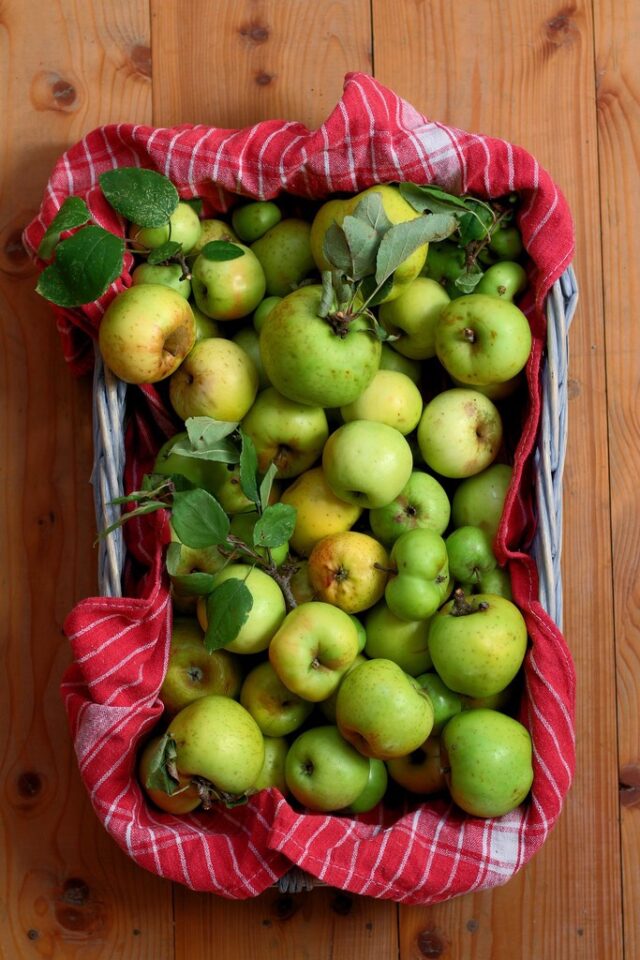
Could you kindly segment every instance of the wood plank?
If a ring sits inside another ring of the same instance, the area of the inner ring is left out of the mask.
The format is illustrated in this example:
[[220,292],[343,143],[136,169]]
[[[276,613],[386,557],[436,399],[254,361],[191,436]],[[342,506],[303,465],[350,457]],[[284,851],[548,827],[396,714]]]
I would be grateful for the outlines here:
[[637,4],[600,0],[595,5],[596,66],[603,257],[605,335],[609,424],[615,626],[617,657],[618,744],[621,790],[621,842],[624,888],[624,937],[626,957],[640,956],[640,720],[640,584],[638,580],[638,543],[640,539],[640,517],[636,479],[640,470],[640,423],[637,416],[640,391],[640,332],[630,314],[640,295],[640,282],[633,255],[640,209],[637,187],[638,158],[640,154],[640,98],[637,85],[637,43],[640,36],[640,10]]
[[571,394],[568,463],[565,476],[565,631],[576,661],[580,685],[577,724],[579,770],[559,827],[532,864],[504,889],[458,900],[431,910],[401,909],[401,956],[419,957],[418,933],[434,928],[455,957],[555,956],[563,958],[621,956],[621,900],[617,822],[617,772],[613,747],[616,738],[614,656],[612,637],[606,407],[600,245],[593,214],[598,188],[595,118],[588,92],[594,85],[592,5],[581,2],[562,9],[547,0],[537,4],[417,3],[373,0],[374,57],[376,75],[432,117],[464,127],[505,137],[528,148],[554,175],[568,196],[577,222],[578,250],[576,265],[581,286],[582,305],[571,339]]
[[20,232],[37,209],[50,167],[59,153],[97,123],[121,119],[150,120],[150,85],[148,75],[149,18],[146,1],[42,4],[34,0],[3,3],[1,75],[3,136],[0,158],[0,312],[2,316],[2,402],[0,415],[6,480],[2,485],[2,541],[5,546],[2,591],[4,716],[12,719],[3,725],[2,772],[3,794],[1,895],[3,906],[2,956],[11,959],[30,956],[164,958],[172,957],[171,886],[140,871],[114,844],[96,819],[78,775],[57,687],[70,656],[61,623],[74,601],[96,592],[95,526],[89,481],[92,458],[90,381],[74,381],[65,365],[50,309],[33,291],[35,276],[20,243]]

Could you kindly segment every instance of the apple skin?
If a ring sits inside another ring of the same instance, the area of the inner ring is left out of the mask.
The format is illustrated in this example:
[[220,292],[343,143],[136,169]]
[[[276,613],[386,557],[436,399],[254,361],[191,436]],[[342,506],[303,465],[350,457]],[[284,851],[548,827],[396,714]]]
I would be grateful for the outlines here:
[[332,604],[351,614],[359,613],[373,606],[383,595],[388,578],[389,557],[384,547],[368,534],[351,531],[326,536],[316,544],[310,554],[308,567],[310,583],[319,599]]
[[[332,724],[336,724],[336,705],[339,686],[338,685],[330,695],[319,703],[319,707],[322,714],[328,723]],[[361,652],[356,655],[352,662],[343,673],[340,679],[339,685],[346,676],[360,664],[366,662],[368,658]]]
[[254,201],[235,208],[232,213],[232,225],[239,238],[246,243],[252,243],[262,236],[282,219],[282,214],[278,206],[273,201]]
[[309,579],[308,568],[308,560],[302,560],[296,567],[290,581],[290,586],[293,597],[298,605],[316,600],[318,599],[312,586]]
[[231,341],[221,338],[207,338],[196,343],[188,357],[172,376],[169,385],[170,401],[175,411],[182,420],[192,417],[203,416],[230,422],[241,421],[252,405],[257,394],[259,382],[258,372],[252,360],[242,348]]
[[374,659],[379,658],[391,660],[396,663],[408,674],[415,677],[431,668],[432,664],[428,646],[428,621],[406,621],[395,616],[383,602],[368,611],[365,620],[366,641],[364,652],[368,657]]
[[447,778],[449,790],[455,803],[468,814],[478,817],[499,817],[516,808],[527,797],[533,781],[531,737],[525,727],[516,720],[502,713],[487,709],[476,709],[460,713],[447,724],[442,735],[443,767],[448,768]]
[[509,600],[513,600],[509,573],[504,569],[496,567],[481,576],[478,585],[478,592],[494,594],[505,598]]
[[446,778],[441,765],[440,738],[432,734],[423,744],[406,756],[390,759],[386,763],[389,776],[406,790],[411,793],[428,795],[446,791],[447,787]]
[[423,407],[422,397],[415,383],[402,372],[388,370],[379,370],[360,396],[350,404],[341,407],[340,411],[344,421],[367,420],[386,424],[398,430],[401,434],[406,435],[412,432],[419,422]]
[[369,522],[374,535],[389,548],[402,534],[414,529],[429,529],[442,536],[449,524],[451,512],[451,505],[446,492],[440,482],[431,475],[421,471],[413,471],[401,493],[389,504],[369,511]]
[[[253,596],[253,605],[246,620],[235,639],[223,648],[235,653],[248,654],[258,653],[267,649],[272,638],[284,619],[286,611],[285,601],[279,586],[270,576],[259,569],[242,563],[231,563],[214,576],[214,588],[231,579],[242,580]],[[206,597],[198,598],[197,613],[202,629],[206,631],[207,625]]]
[[511,301],[527,287],[527,275],[521,264],[511,261],[502,261],[488,268],[474,291],[475,292]]
[[397,570],[397,574],[389,579],[385,591],[385,599],[388,607],[396,617],[410,621],[427,620],[433,615],[446,598],[450,584],[446,546],[442,537],[429,529],[415,529],[404,534],[395,541],[390,554],[391,566]]
[[289,742],[283,737],[272,737],[264,736],[265,757],[263,767],[253,787],[253,792],[258,792],[264,789],[276,788],[284,795],[288,794],[285,772],[286,766],[286,759],[289,748]]
[[301,604],[288,613],[269,645],[269,659],[280,679],[288,689],[299,696],[312,702],[319,702],[327,698],[339,684],[343,674],[358,654],[358,632],[349,615],[335,606],[319,601],[312,601]]
[[370,767],[368,760],[344,740],[335,726],[327,725],[310,729],[299,735],[289,748],[285,768],[286,781],[291,794],[308,809],[321,812],[340,810],[355,801],[362,793],[368,782]]
[[168,794],[160,789],[148,787],[147,780],[151,771],[151,762],[154,754],[159,747],[162,736],[157,736],[150,739],[141,752],[138,763],[138,778],[145,793],[158,808],[168,813],[176,815],[183,815],[191,812],[200,806],[201,800],[197,788],[191,785],[191,777],[180,776],[176,793]]
[[130,238],[136,246],[148,250],[155,249],[161,246],[170,239],[182,244],[182,251],[185,255],[190,252],[200,237],[201,231],[201,225],[198,215],[190,205],[184,202],[179,202],[169,219],[169,223],[156,227],[141,227],[132,223],[129,232]]
[[256,331],[251,327],[243,327],[233,336],[232,340],[246,352],[255,364],[259,380],[259,390],[263,390],[270,386],[270,382],[263,366],[259,346],[259,337]]
[[242,256],[231,260],[217,261],[209,259],[203,254],[198,255],[192,267],[192,292],[197,305],[205,314],[216,320],[225,321],[239,319],[253,312],[265,295],[266,283],[263,270],[257,258],[250,248],[242,244],[235,245],[244,252]]
[[420,362],[404,356],[392,348],[391,344],[383,343],[381,351],[380,370],[394,370],[403,373],[407,376],[416,384],[420,382],[422,370]]
[[440,735],[447,722],[464,708],[463,698],[446,686],[437,673],[429,671],[416,677],[422,689],[426,691],[431,701],[434,711],[434,722],[432,735]]
[[349,530],[362,514],[362,508],[339,499],[333,492],[327,482],[322,467],[318,466],[304,472],[289,486],[282,492],[281,501],[296,508],[296,525],[290,542],[293,550],[301,556],[308,557],[316,543],[324,537]]
[[275,296],[270,296],[263,299],[254,312],[253,317],[253,327],[258,334],[260,333],[268,315],[283,298]]
[[159,692],[159,697],[168,713],[175,714],[189,703],[204,695],[213,694],[237,698],[242,684],[242,672],[238,660],[234,655],[221,649],[208,653],[203,644],[203,631],[195,619],[175,618],[173,624],[167,671]]
[[271,386],[260,393],[242,422],[242,429],[254,442],[258,458],[258,467],[261,473],[265,473],[272,462],[277,466],[279,478],[288,479],[295,477],[311,467],[319,457],[329,434],[327,419],[323,409],[291,401]]
[[440,317],[435,334],[435,347],[438,358],[447,371],[461,381],[472,386],[476,384],[489,384],[511,380],[523,369],[531,352],[532,336],[528,320],[519,308],[509,301],[475,292],[455,300],[445,308]]
[[487,532],[491,538],[495,538],[502,515],[506,495],[511,481],[513,471],[510,465],[494,463],[475,475],[461,481],[454,492],[451,503],[453,524],[455,528],[467,525],[479,527]]
[[445,684],[453,691],[473,697],[486,697],[500,692],[515,678],[523,662],[527,647],[527,628],[522,614],[513,603],[497,595],[475,594],[465,597],[463,591],[455,591],[453,599],[442,606],[431,620],[429,631],[429,646],[434,668]]
[[484,575],[488,574],[496,568],[497,560],[493,552],[492,539],[482,528],[468,525],[457,528],[448,535],[445,541],[449,562],[449,572],[456,582],[478,586]]
[[221,336],[220,326],[216,321],[211,318],[206,316],[191,300],[190,303],[194,316],[196,325],[196,342],[205,338]]
[[212,695],[200,698],[184,708],[171,720],[167,732],[175,740],[177,753],[176,766],[179,774],[186,777],[200,777],[212,783],[216,789],[234,797],[241,796],[251,791],[262,769],[264,761],[264,741],[261,731],[247,710],[231,698]]
[[313,704],[296,695],[283,684],[270,662],[266,660],[258,664],[249,672],[244,680],[240,694],[240,702],[251,714],[265,736],[272,737],[283,737],[297,730],[313,711]]
[[471,389],[453,388],[436,395],[425,407],[418,429],[418,444],[426,464],[437,473],[447,478],[462,479],[478,473],[490,465],[496,457],[502,441],[503,429],[500,413],[490,399],[477,391]]
[[105,311],[99,329],[99,347],[105,363],[117,377],[128,383],[154,383],[171,376],[184,360],[195,343],[195,320],[190,306],[181,294],[162,284],[137,284],[117,294]]
[[[492,384],[480,385],[474,385],[474,389],[486,396],[494,402],[503,400],[512,395],[523,385],[523,375],[518,373],[515,377],[505,381]],[[467,384],[450,375],[453,386],[464,388],[468,386]]]
[[380,340],[371,335],[369,321],[363,317],[352,319],[344,338],[334,332],[329,321],[318,316],[322,295],[322,286],[309,284],[289,294],[268,314],[260,334],[260,348],[265,370],[272,384],[281,394],[295,401],[325,408],[339,407],[356,399],[372,379],[379,366],[381,350]]
[[393,349],[408,358],[420,360],[431,358],[436,355],[436,330],[444,309],[450,302],[450,298],[442,286],[435,280],[424,277],[417,277],[405,290],[400,297],[381,305],[379,311],[379,319],[385,329],[399,338],[393,341]]
[[386,659],[374,659],[365,662],[345,676],[339,688],[336,706],[337,726],[343,736],[366,756],[385,760],[410,753],[426,740],[433,726],[433,710],[429,698],[396,663]]
[[380,803],[386,792],[388,781],[387,767],[381,759],[370,758],[369,776],[366,785],[360,794],[344,809],[343,813],[354,814],[368,813]]
[[311,253],[310,242],[311,225],[304,220],[293,218],[287,218],[279,222],[251,244],[251,249],[262,265],[266,281],[266,292],[268,296],[285,296],[298,286],[307,276],[315,270],[315,264]]
[[174,290],[187,300],[190,296],[191,290],[190,280],[186,276],[183,280],[183,270],[180,264],[156,264],[141,263],[134,270],[131,276],[133,286],[147,283],[164,285]]
[[328,485],[338,498],[368,509],[382,507],[392,502],[400,493],[410,478],[413,466],[413,458],[410,446],[400,432],[385,424],[367,420],[355,420],[340,427],[329,436],[323,451],[322,464]]

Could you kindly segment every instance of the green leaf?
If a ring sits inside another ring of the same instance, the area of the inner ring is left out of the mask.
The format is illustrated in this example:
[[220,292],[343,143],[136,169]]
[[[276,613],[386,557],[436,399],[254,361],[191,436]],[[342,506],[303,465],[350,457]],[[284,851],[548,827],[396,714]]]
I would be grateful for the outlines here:
[[154,170],[135,167],[124,167],[104,172],[99,178],[102,191],[112,207],[130,221],[141,227],[158,227],[166,224],[179,203],[179,195],[173,183],[166,177]]
[[260,484],[259,493],[260,504],[262,511],[266,510],[269,505],[269,501],[274,480],[277,474],[278,470],[277,466],[272,462],[269,466]]
[[74,307],[93,302],[103,295],[114,280],[121,274],[123,268],[124,240],[94,224],[84,227],[57,245],[55,261],[44,269],[38,281],[36,289],[43,297],[63,307]]
[[428,242],[441,240],[453,233],[457,226],[457,219],[453,216],[444,214],[419,217],[413,220],[394,225],[383,237],[378,251],[375,276],[376,282],[380,284],[394,273],[397,268],[416,250],[424,244]]
[[182,244],[175,241],[169,241],[156,248],[149,251],[147,258],[147,262],[152,265],[156,265],[164,263],[177,255],[182,249]]
[[380,194],[375,192],[365,196],[360,200],[355,209],[353,215],[359,219],[367,223],[376,230],[380,237],[390,229],[392,224],[387,215]]
[[238,635],[248,617],[253,605],[253,596],[243,580],[233,578],[225,581],[215,588],[207,599],[207,628],[204,639],[204,646],[210,653],[232,642]]
[[82,226],[91,219],[89,210],[84,200],[79,197],[72,196],[66,198],[45,233],[37,251],[39,257],[46,260],[50,259],[59,240],[62,232]]
[[219,421],[209,417],[192,417],[185,421],[188,437],[177,442],[172,449],[180,455],[194,459],[238,464],[240,456],[237,446],[231,441],[226,438],[237,429],[238,423],[234,422]]
[[472,293],[480,282],[484,273],[481,267],[476,263],[472,263],[454,280],[454,286],[466,294]]
[[383,302],[390,292],[393,285],[393,276],[388,277],[381,285],[377,284],[374,276],[370,276],[364,278],[360,286],[360,292],[364,300],[370,308]]
[[171,522],[177,536],[181,542],[190,547],[199,548],[222,544],[229,534],[229,519],[217,500],[208,492],[200,488],[191,490],[175,493],[173,501]]
[[167,504],[154,501],[146,501],[133,510],[122,514],[118,519],[101,531],[99,535],[100,540],[115,530],[122,526],[125,522],[140,516],[146,515],[159,510],[167,508]]
[[176,740],[167,732],[161,738],[150,759],[149,770],[146,781],[146,788],[162,791],[169,795],[173,795],[177,790],[179,783],[176,767],[177,751]]
[[496,219],[491,207],[482,202],[469,199],[467,203],[468,212],[460,219],[459,230],[460,243],[465,246],[471,242],[484,239],[489,233]]
[[350,271],[352,267],[352,257],[344,230],[334,222],[326,231],[323,243],[323,254],[327,261],[335,268],[341,271],[346,275],[350,275]]
[[293,534],[296,523],[297,512],[295,507],[282,503],[277,503],[266,507],[254,526],[253,535],[254,546],[259,547],[275,548],[288,542]]
[[183,199],[182,202],[193,208],[192,209],[196,212],[198,216],[201,216],[203,208],[203,200],[199,197],[194,197],[196,198]]
[[166,556],[166,567],[173,584],[182,595],[195,596],[202,596],[211,593],[215,585],[214,575],[201,571],[195,571],[186,574],[178,572],[182,556],[183,545],[175,541],[169,544]]
[[371,224],[354,216],[345,216],[342,226],[350,253],[351,267],[348,274],[352,279],[357,280],[374,273],[376,264],[376,257],[381,238],[379,234]]
[[258,460],[255,445],[252,439],[241,431],[242,444],[240,458],[240,480],[241,488],[246,497],[252,501],[258,506],[260,502],[257,480]]
[[449,193],[434,185],[419,185],[412,183],[406,182],[399,184],[399,190],[404,199],[419,213],[428,212],[435,214],[450,212],[458,212],[461,216],[468,207],[465,199]]
[[244,256],[245,252],[239,245],[229,241],[219,240],[216,240],[206,243],[200,252],[208,260],[221,262],[236,259]]
[[322,271],[322,295],[320,305],[318,309],[318,316],[324,318],[328,316],[335,306],[333,275],[333,271]]

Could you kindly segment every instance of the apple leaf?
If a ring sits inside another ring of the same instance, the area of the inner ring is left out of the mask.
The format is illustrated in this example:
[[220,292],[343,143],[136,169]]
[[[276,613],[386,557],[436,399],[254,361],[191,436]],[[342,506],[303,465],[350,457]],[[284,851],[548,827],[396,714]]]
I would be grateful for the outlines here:
[[84,200],[80,197],[70,196],[63,203],[47,229],[42,239],[37,252],[40,258],[47,260],[51,258],[62,233],[84,225],[91,219],[89,210]]
[[172,579],[173,584],[182,595],[197,596],[208,595],[214,588],[214,575],[201,571],[195,571],[186,574],[178,572],[182,554],[182,544],[175,541],[169,544],[166,556],[166,563],[167,571]]
[[293,534],[296,523],[297,510],[291,504],[277,503],[266,507],[254,526],[253,533],[253,542],[256,547],[276,548],[288,542]]
[[269,503],[273,482],[277,474],[278,470],[277,466],[273,463],[271,463],[268,468],[260,483],[259,492],[260,504],[262,511],[265,511],[269,505]]
[[83,227],[71,236],[57,244],[55,261],[44,269],[38,281],[36,291],[45,298],[63,307],[74,307],[93,302],[106,292],[112,282],[121,274],[123,266],[124,240],[96,225],[89,225]]
[[343,221],[342,227],[350,253],[351,261],[351,267],[349,273],[350,278],[357,280],[374,273],[376,264],[376,257],[381,238],[377,230],[370,224],[354,216],[346,216]]
[[167,242],[149,252],[147,256],[147,262],[151,265],[156,265],[164,263],[176,256],[182,249],[182,244],[175,241],[167,241]]
[[166,177],[154,170],[136,167],[123,167],[104,172],[99,177],[100,185],[107,200],[116,211],[135,224],[142,227],[158,227],[166,224],[179,203],[179,195],[173,183]]
[[240,454],[236,444],[226,438],[238,428],[238,422],[219,421],[208,417],[192,417],[185,421],[188,437],[180,440],[175,444],[172,450],[180,455],[194,459],[232,463],[239,463]]
[[455,287],[465,294],[469,294],[473,292],[482,278],[484,272],[480,266],[476,263],[472,262],[468,266],[460,275],[456,277],[454,283]]
[[253,596],[243,580],[233,578],[223,582],[210,593],[207,599],[207,628],[204,639],[204,645],[209,653],[227,645],[235,639],[246,621],[253,606]]
[[349,275],[352,268],[352,257],[344,230],[334,222],[326,231],[323,243],[323,254],[326,259],[331,265],[345,274]]
[[376,284],[374,276],[365,277],[360,287],[360,291],[363,298],[369,307],[377,305],[383,302],[386,297],[390,292],[393,285],[393,276],[388,277],[381,285]]
[[183,199],[182,202],[193,208],[199,217],[201,216],[203,209],[203,200],[199,197],[194,197],[196,198]]
[[496,220],[494,213],[490,206],[480,201],[468,200],[467,205],[468,212],[461,217],[459,225],[459,235],[460,243],[465,246],[474,241],[481,240],[488,236]]
[[255,445],[252,438],[241,432],[241,438],[242,440],[240,458],[240,480],[241,488],[246,497],[253,502],[259,507],[260,502],[260,498],[257,481],[258,460]]
[[228,536],[230,525],[228,517],[216,499],[208,492],[200,488],[176,493],[173,498],[171,523],[179,540],[187,546],[197,549],[222,544]]
[[176,768],[177,750],[176,742],[170,733],[165,733],[160,739],[156,748],[151,755],[148,774],[146,780],[146,788],[162,791],[170,796],[177,792],[179,781]]
[[333,278],[333,271],[322,271],[322,295],[320,304],[318,310],[318,316],[325,319],[335,307],[335,302]]
[[216,240],[206,243],[200,252],[208,260],[221,262],[240,258],[245,255],[245,251],[237,244],[229,241],[219,240]]
[[453,195],[434,185],[420,185],[408,182],[399,183],[399,190],[403,198],[419,213],[428,212],[434,214],[452,212],[463,215],[467,208],[467,201],[463,198]]
[[354,211],[353,216],[367,223],[376,230],[380,237],[391,228],[392,224],[387,215],[381,197],[379,193],[374,192],[363,197],[359,202]]
[[451,235],[457,227],[458,222],[456,217],[446,214],[439,214],[421,217],[394,225],[382,238],[377,255],[375,279],[377,284],[381,284],[416,250],[427,242],[442,240]]

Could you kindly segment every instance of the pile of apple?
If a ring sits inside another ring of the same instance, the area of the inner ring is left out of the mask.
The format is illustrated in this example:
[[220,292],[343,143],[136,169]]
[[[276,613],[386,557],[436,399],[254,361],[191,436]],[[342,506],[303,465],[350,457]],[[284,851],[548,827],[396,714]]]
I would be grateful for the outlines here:
[[512,472],[505,455],[503,415],[518,389],[531,346],[530,324],[514,301],[526,284],[519,233],[509,222],[508,202],[498,207],[413,184],[375,186],[354,197],[330,199],[305,220],[273,202],[239,202],[228,221],[201,218],[192,204],[180,202],[162,227],[130,226],[129,237],[139,259],[130,287],[112,300],[100,326],[100,346],[106,364],[127,383],[159,383],[184,427],[159,453],[137,509],[169,506],[174,539],[166,556],[175,615],[168,669],[160,694],[165,709],[161,728],[140,754],[139,777],[152,802],[174,814],[243,801],[256,791],[274,786],[307,809],[351,814],[369,811],[393,788],[420,798],[446,791],[463,810],[477,817],[499,816],[523,802],[532,784],[531,736],[514,717],[527,641],[526,623],[510,595],[508,574],[498,566],[492,546]]

